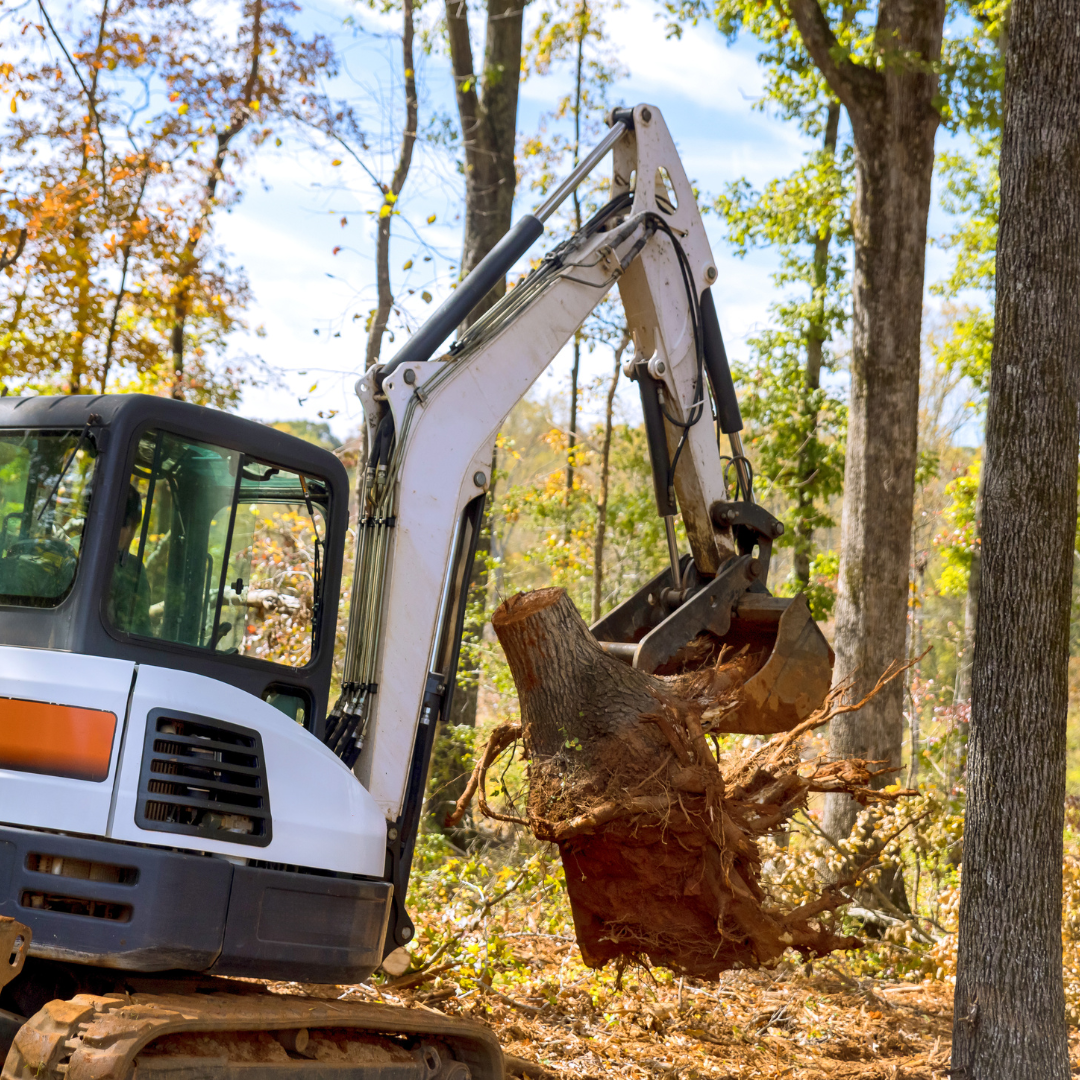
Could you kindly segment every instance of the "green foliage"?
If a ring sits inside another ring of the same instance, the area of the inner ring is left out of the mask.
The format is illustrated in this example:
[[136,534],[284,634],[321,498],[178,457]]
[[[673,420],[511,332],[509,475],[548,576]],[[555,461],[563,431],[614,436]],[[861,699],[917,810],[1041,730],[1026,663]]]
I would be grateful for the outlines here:
[[[749,341],[753,359],[734,366],[760,493],[776,506],[787,527],[779,545],[795,548],[793,589],[808,587],[814,532],[835,524],[828,512],[829,501],[842,492],[846,407],[838,394],[821,385],[821,375],[837,368],[831,342],[846,326],[848,296],[846,250],[850,242],[851,146],[836,147],[840,106],[827,101],[796,100],[795,86],[784,84],[781,106],[790,115],[827,117],[823,149],[810,153],[793,174],[772,181],[756,193],[745,179],[735,182],[715,201],[737,254],[743,257],[750,246],[769,245],[778,251],[781,265],[772,278],[788,294],[770,307],[773,325]],[[802,91],[820,92],[818,85],[805,81],[799,84]],[[819,589],[816,610],[830,608]]]
[[953,266],[947,278],[931,287],[931,291],[949,301],[973,291],[984,293],[985,305],[962,307],[951,322],[951,331],[943,340],[932,343],[936,358],[949,372],[957,371],[970,380],[979,395],[984,396],[988,389],[993,332],[993,305],[1000,183],[997,167],[1001,136],[995,135],[984,140],[976,140],[972,156],[955,153],[942,155],[938,168],[945,181],[942,201],[944,208],[955,217],[955,227],[940,243],[953,253]]
[[[817,530],[836,524],[828,512],[828,500],[842,491],[847,408],[838,397],[821,388],[806,388],[802,350],[806,343],[796,327],[780,327],[748,340],[756,355],[752,362],[735,366],[743,418],[749,429],[746,441],[757,471],[757,488],[765,498],[778,495],[784,507],[779,514],[787,526],[778,546],[796,546],[810,555],[808,536]],[[773,307],[775,317],[786,319],[784,304]]]
[[954,0],[947,13],[948,28],[942,44],[941,81],[938,105],[945,123],[951,130],[974,134],[1001,129],[1004,58],[1002,53],[1011,0],[976,0],[972,2]]
[[[839,553],[831,549],[827,551],[816,553],[810,563],[810,571],[809,584],[802,590],[805,594],[813,617],[820,621],[827,620],[831,615],[835,605],[839,572]],[[788,595],[794,591],[791,587],[791,583],[784,583],[788,587],[778,590],[780,595]]]
[[[432,751],[427,790],[429,824],[437,830],[441,829],[443,818],[453,809],[453,805],[475,763],[478,731],[474,725],[445,723],[440,725]],[[461,679],[456,692],[462,692]]]
[[949,483],[945,490],[951,501],[943,514],[949,526],[935,537],[934,544],[943,556],[944,564],[937,578],[936,585],[941,595],[958,597],[966,595],[972,559],[979,542],[976,532],[975,505],[983,461],[978,457],[963,474]]
[[534,915],[527,920],[532,933],[565,934],[571,925],[562,869],[546,846],[539,850],[515,841],[502,848],[490,847],[463,855],[453,851],[445,838],[438,834],[420,837],[407,903],[419,930],[409,949],[414,970],[438,964],[454,967],[457,984],[466,991],[480,984],[489,986],[498,978],[509,985],[525,974],[526,967],[499,918],[506,909],[528,904]]
[[941,465],[941,454],[936,448],[920,448],[917,454],[915,474],[915,485],[917,489],[923,487],[939,477]]
[[[596,448],[602,433],[592,432],[574,448],[574,489],[568,493],[565,488],[565,473],[562,466],[509,488],[501,504],[505,523],[524,526],[535,540],[513,558],[503,571],[567,589],[580,611],[589,612],[596,529],[596,502],[599,452]],[[647,444],[643,428],[620,424],[613,427],[604,560],[605,610],[624,600],[667,563],[662,520],[657,515],[651,486]],[[556,456],[566,454],[566,436],[553,428],[543,438]],[[511,440],[503,443],[506,454],[518,453]]]

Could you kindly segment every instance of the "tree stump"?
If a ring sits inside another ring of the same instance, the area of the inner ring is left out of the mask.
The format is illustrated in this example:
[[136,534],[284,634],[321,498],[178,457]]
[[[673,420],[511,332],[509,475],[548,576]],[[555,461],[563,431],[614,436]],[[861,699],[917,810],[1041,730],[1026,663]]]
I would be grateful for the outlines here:
[[481,808],[497,818],[483,800],[483,773],[496,755],[520,735],[528,761],[527,823],[536,838],[559,845],[578,939],[585,963],[599,968],[609,961],[655,963],[691,976],[711,978],[730,968],[770,965],[790,946],[807,958],[860,945],[857,939],[837,934],[822,916],[847,901],[834,885],[816,901],[787,912],[770,903],[760,884],[761,860],[756,839],[782,825],[813,790],[845,790],[864,800],[881,794],[868,788],[874,773],[865,761],[834,762],[799,775],[798,736],[837,712],[835,704],[761,746],[716,758],[706,738],[710,732],[738,730],[738,690],[756,665],[744,656],[671,678],[647,675],[603,653],[563,589],[546,589],[510,598],[496,610],[491,620],[510,666],[519,696],[521,723],[497,729],[469,788],[480,788]]

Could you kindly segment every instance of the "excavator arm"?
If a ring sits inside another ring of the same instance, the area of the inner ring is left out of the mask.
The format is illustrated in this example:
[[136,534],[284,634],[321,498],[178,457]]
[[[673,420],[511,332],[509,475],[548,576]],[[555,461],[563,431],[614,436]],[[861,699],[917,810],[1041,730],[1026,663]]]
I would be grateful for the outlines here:
[[[832,655],[803,601],[777,601],[765,589],[771,545],[784,527],[753,500],[752,473],[740,441],[741,420],[710,290],[718,273],[691,187],[659,109],[643,105],[613,112],[608,136],[534,215],[526,216],[390,362],[365,374],[358,382],[370,450],[364,477],[342,694],[328,722],[327,743],[350,765],[386,815],[395,890],[394,941],[403,945],[413,934],[402,905],[435,725],[450,713],[471,565],[488,490],[494,443],[506,417],[612,287],[620,292],[635,351],[625,370],[641,391],[658,511],[666,519],[671,566],[593,628],[604,647],[638,667],[662,673],[695,636],[706,630],[725,643],[763,645],[764,665],[750,688],[745,730],[783,731],[818,705],[829,688]],[[575,236],[560,244],[444,353],[437,350],[472,308],[540,236],[543,221],[610,150],[614,154],[611,199]],[[679,556],[673,527],[680,513],[692,554]],[[727,435],[730,453],[721,455],[720,435]]]

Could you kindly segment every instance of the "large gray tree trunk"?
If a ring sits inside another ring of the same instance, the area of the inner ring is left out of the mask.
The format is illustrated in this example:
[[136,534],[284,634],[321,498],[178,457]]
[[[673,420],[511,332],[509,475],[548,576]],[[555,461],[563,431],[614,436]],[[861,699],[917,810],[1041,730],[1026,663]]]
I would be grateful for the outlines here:
[[[791,0],[792,15],[813,59],[848,112],[855,141],[856,189],[853,210],[854,254],[851,383],[835,643],[835,680],[853,679],[853,696],[861,697],[890,663],[905,659],[906,603],[916,455],[922,305],[926,236],[938,115],[933,103],[939,84],[933,69],[940,57],[945,0],[879,0],[877,39],[892,57],[882,72],[847,60],[816,0]],[[896,680],[860,711],[832,721],[830,747],[837,758],[853,756],[901,764],[903,686]],[[824,826],[832,836],[848,835],[859,807],[845,794],[827,797]]]
[[981,575],[981,547],[985,478],[985,468],[980,473],[974,509],[974,543],[967,590],[965,598],[963,644],[958,666],[954,697],[956,703],[968,702],[971,697],[971,677],[978,620],[978,610]]
[[1080,363],[1080,39],[1075,5],[1065,0],[1014,0],[1007,51],[995,329],[987,421],[980,614],[973,669],[972,717],[968,751],[968,789],[951,1076],[1000,1080],[1061,1080],[1070,1075],[1062,973],[1061,928],[1062,849],[1069,620],[1076,505]]

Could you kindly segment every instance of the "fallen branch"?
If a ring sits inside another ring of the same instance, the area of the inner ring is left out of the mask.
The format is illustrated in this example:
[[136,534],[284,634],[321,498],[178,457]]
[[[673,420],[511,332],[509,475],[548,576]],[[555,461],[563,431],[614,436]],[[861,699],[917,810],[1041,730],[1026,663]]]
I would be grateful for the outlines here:
[[509,1076],[526,1077],[530,1080],[560,1080],[562,1074],[541,1065],[515,1056],[504,1054],[503,1058],[505,1074]]

